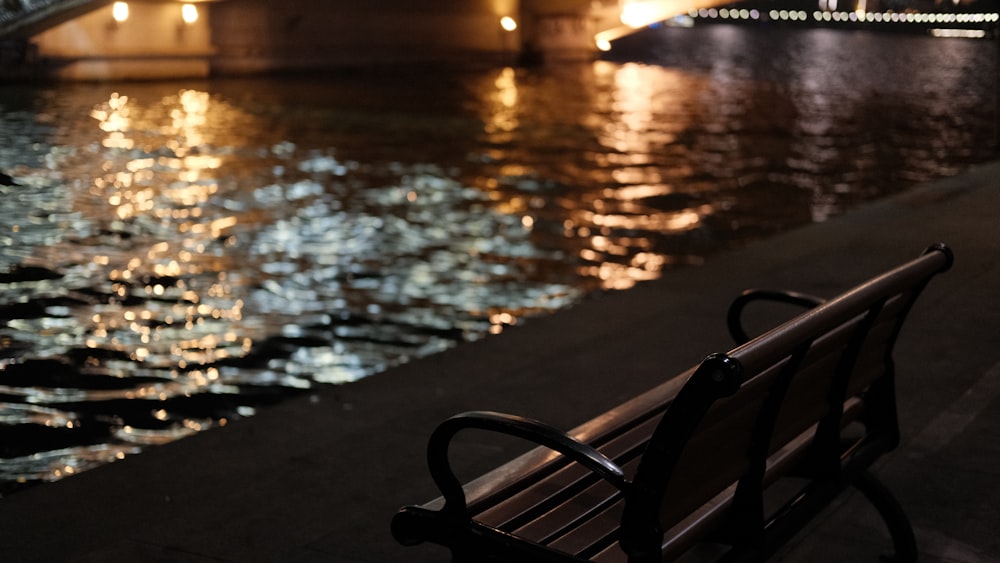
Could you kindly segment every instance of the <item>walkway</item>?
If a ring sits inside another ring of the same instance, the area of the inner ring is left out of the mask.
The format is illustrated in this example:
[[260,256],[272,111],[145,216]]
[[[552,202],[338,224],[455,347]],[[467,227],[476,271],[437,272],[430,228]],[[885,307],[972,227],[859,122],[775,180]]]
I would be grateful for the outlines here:
[[[813,225],[710,260],[703,266],[670,272],[663,280],[594,299],[551,317],[533,320],[515,330],[348,385],[274,407],[249,420],[189,438],[56,483],[27,490],[0,501],[0,543],[3,561],[165,561],[400,562],[447,561],[446,553],[432,546],[405,549],[393,543],[387,522],[398,506],[435,495],[422,458],[427,436],[438,420],[458,411],[483,408],[526,414],[568,428],[699,361],[708,352],[728,349],[723,317],[729,299],[746,286],[789,287],[826,296],[918,254],[930,242],[945,241],[955,249],[956,267],[933,281],[914,311],[897,349],[904,445],[877,468],[909,511],[925,561],[999,560],[1000,478],[1000,243],[1000,166],[998,162],[823,223]],[[851,496],[786,553],[785,561],[873,561],[880,535],[867,525],[872,517],[865,502]],[[474,472],[511,454],[471,440],[465,446],[476,458],[460,462]]]

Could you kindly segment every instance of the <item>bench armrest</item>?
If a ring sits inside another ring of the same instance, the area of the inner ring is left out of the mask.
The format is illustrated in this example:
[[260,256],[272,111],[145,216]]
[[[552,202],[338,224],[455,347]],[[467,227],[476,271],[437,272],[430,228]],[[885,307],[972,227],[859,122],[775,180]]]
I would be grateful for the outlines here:
[[430,473],[446,501],[442,511],[467,516],[467,505],[463,487],[451,468],[448,457],[448,449],[453,437],[461,430],[474,428],[519,437],[556,451],[577,462],[624,492],[630,484],[619,466],[596,449],[551,426],[532,419],[501,413],[486,411],[472,411],[453,416],[440,424],[430,437],[427,453]]
[[750,303],[756,301],[769,301],[789,304],[811,309],[824,303],[825,299],[803,293],[789,291],[777,290],[749,289],[745,291],[731,303],[727,316],[727,325],[730,335],[737,344],[741,345],[751,340],[743,327],[742,314],[745,307]]

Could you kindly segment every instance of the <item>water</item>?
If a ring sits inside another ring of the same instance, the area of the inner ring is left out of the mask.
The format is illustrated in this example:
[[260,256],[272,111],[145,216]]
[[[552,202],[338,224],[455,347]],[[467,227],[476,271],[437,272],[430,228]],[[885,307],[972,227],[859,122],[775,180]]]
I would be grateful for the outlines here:
[[611,61],[562,68],[404,69],[347,72],[318,78],[290,77],[144,83],[0,86],[0,167],[21,185],[0,187],[0,473],[1,491],[63,477],[254,413],[260,407],[322,385],[346,383],[571,305],[598,291],[626,288],[724,249],[818,220],[994,157],[996,52],[991,42],[838,32],[708,26],[688,30],[661,28],[620,44]]

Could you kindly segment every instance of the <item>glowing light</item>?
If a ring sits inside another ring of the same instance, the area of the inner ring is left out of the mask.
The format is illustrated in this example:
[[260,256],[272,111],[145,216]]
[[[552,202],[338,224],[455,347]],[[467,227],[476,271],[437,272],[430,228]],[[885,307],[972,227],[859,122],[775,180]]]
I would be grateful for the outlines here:
[[[989,22],[1000,20],[1000,14],[957,15],[951,14],[907,14],[870,12],[859,10],[849,13],[824,10],[815,10],[811,12],[800,10],[771,10],[763,15],[759,10],[733,9],[703,9],[691,10],[688,15],[691,18],[759,20],[763,17],[773,21],[805,22],[811,19],[818,22],[848,22],[880,23],[891,22],[914,22],[925,23],[930,22],[951,23],[964,21]],[[608,38],[615,39],[627,35],[630,31],[621,32],[617,29],[599,34],[597,38]],[[820,4],[836,7],[836,0],[826,0]]]
[[192,4],[183,4],[181,12],[183,21],[188,24],[192,24],[196,22],[199,18],[199,14],[196,6]]
[[609,40],[600,37],[596,39],[596,45],[599,50],[605,52],[610,51],[612,46]]
[[620,19],[623,24],[632,28],[640,28],[664,19],[669,15],[657,2],[643,1],[626,3],[622,8]]
[[112,16],[116,22],[121,23],[127,20],[129,16],[129,5],[125,2],[114,2],[112,10]]
[[931,32],[932,36],[937,37],[966,38],[982,38],[986,37],[986,32],[982,30],[954,29],[932,29]]
[[518,25],[516,21],[512,17],[508,16],[501,17],[500,23],[501,27],[506,31],[511,32],[517,29]]

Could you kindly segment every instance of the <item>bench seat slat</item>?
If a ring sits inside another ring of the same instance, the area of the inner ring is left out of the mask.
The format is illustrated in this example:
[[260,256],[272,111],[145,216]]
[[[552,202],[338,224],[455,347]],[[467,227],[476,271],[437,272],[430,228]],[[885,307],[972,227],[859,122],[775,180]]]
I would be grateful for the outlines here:
[[[552,506],[597,480],[592,474],[576,464],[571,464],[560,469],[548,477],[523,489],[518,493],[478,513],[473,517],[484,523],[508,531],[517,526],[522,526],[525,519],[531,519],[532,515],[548,511]],[[651,427],[656,423],[655,419],[651,419],[597,448],[622,467],[641,454],[651,432]]]
[[550,548],[588,558],[617,542],[617,532],[621,521],[624,501],[620,499],[618,501],[604,507],[579,525],[548,544]]
[[[605,510],[608,504],[620,502],[616,489],[603,482],[598,482],[579,494],[553,507],[551,511],[537,515],[535,520],[518,529],[508,530],[515,535],[573,553],[592,548],[599,541],[591,542],[580,539],[594,536],[604,538],[618,525],[620,513],[609,519]],[[681,521],[668,535],[673,538],[664,548],[676,550],[683,546],[687,548],[707,533],[710,524],[718,523],[732,500],[735,484],[731,484],[724,493],[710,500],[691,516]],[[814,431],[813,427],[785,446],[768,460],[767,481],[773,480],[775,475],[787,472],[787,465],[800,460]],[[845,422],[856,419],[860,401],[854,398],[845,409]],[[626,474],[632,474],[636,461],[624,466]],[[612,529],[597,533],[610,524]]]
[[514,535],[545,544],[549,544],[582,525],[610,505],[620,500],[622,495],[612,486],[604,482],[598,482],[578,494],[541,515],[536,519],[513,531]]
[[[512,491],[517,491],[527,485],[543,479],[564,465],[561,455],[543,447],[538,447],[511,461],[469,482],[464,487],[470,513],[481,513],[503,501]],[[663,412],[673,399],[695,368],[693,367],[648,391],[573,429],[569,434],[583,443],[599,444],[618,434]],[[443,505],[443,498],[439,497],[423,505],[427,510],[439,510]]]

